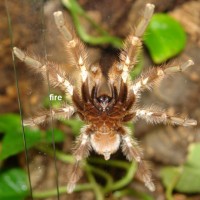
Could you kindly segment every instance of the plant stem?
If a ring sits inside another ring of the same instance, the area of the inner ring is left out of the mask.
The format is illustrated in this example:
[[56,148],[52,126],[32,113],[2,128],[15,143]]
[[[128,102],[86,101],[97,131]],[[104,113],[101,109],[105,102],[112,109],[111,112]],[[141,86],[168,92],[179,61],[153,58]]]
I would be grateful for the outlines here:
[[104,35],[108,35],[109,34],[91,19],[77,2],[76,0],[62,0],[62,3],[70,10],[72,10],[81,16],[85,17],[92,25],[92,26],[98,30],[98,32]]
[[104,197],[101,187],[97,184],[95,179],[92,173],[91,174],[91,169],[89,165],[85,165],[86,173],[87,171],[88,178],[93,187],[94,192],[96,196],[96,198],[94,199],[99,200],[104,200]]
[[113,183],[113,179],[112,178],[109,174],[102,170],[96,167],[94,167],[90,165],[89,166],[92,172],[106,179],[106,183],[107,181],[105,188],[110,188]]
[[[55,154],[56,154],[57,159],[66,163],[74,163],[75,161],[74,157],[73,156],[68,154],[64,154],[63,152],[56,150]],[[38,146],[35,148],[39,149],[39,150],[49,154],[49,155],[53,156],[54,150],[48,147]]]
[[113,196],[118,199],[122,199],[121,198],[128,195],[129,196],[138,197],[139,199],[146,200],[153,200],[153,197],[145,193],[133,190],[134,189],[122,189],[124,190],[119,190],[115,192],[114,192]]
[[171,180],[171,184],[167,187],[166,191],[165,195],[166,193],[166,196],[167,200],[173,200],[174,199],[172,195],[173,190],[177,183],[180,177],[180,171],[182,171],[182,167],[183,166],[179,167],[179,171],[180,170],[178,174],[172,178],[174,179]]
[[[33,198],[36,199],[36,198],[43,199],[50,197],[57,196],[57,190],[55,189],[51,189],[53,190],[49,190],[42,192],[34,192],[33,194]],[[80,184],[76,186],[74,191],[77,192],[83,191],[86,190],[91,190],[93,188],[92,184]],[[59,194],[66,194],[66,186],[61,186],[63,187],[59,187]]]
[[112,187],[107,189],[105,192],[107,192],[120,189],[121,188],[122,188],[132,181],[133,178],[136,171],[136,162],[132,162],[127,172],[126,171],[126,175],[120,180],[114,183],[113,183]]
[[[114,47],[121,48],[122,44],[122,40],[121,39],[117,37],[111,36],[104,30],[93,21],[85,12],[75,0],[62,0],[63,5],[67,7],[69,10],[72,16],[75,26],[80,37],[84,42],[94,45],[105,44],[111,43]],[[80,22],[79,19],[80,16],[85,18],[100,34],[100,36],[92,36],[86,33],[86,32],[83,27],[82,27]]]

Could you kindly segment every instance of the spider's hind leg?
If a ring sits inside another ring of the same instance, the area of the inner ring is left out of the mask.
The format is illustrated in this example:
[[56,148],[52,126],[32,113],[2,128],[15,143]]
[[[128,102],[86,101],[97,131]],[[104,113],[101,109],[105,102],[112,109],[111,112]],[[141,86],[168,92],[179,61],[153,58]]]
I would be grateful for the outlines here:
[[89,137],[91,131],[89,126],[86,126],[81,129],[81,133],[77,140],[76,141],[76,145],[75,145],[73,154],[75,157],[75,162],[73,166],[72,165],[72,170],[70,174],[69,173],[70,177],[68,182],[67,189],[68,193],[72,193],[76,185],[76,184],[80,178],[81,174],[80,163],[83,159],[88,157],[89,156],[89,152],[91,148]]
[[153,182],[151,177],[151,173],[147,164],[143,159],[143,153],[136,140],[133,139],[130,134],[130,130],[128,128],[124,127],[123,127],[121,131],[122,137],[122,151],[128,160],[131,161],[135,160],[138,164],[138,172],[137,172],[139,179],[140,179],[144,182],[146,187],[151,191],[155,191],[155,186]]

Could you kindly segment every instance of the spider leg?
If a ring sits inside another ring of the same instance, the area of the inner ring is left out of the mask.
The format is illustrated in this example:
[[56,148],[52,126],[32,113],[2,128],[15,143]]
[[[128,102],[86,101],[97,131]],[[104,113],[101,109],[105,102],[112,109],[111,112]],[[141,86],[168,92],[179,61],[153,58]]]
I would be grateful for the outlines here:
[[136,116],[137,118],[141,118],[147,121],[147,122],[154,123],[169,123],[174,125],[189,126],[193,126],[197,125],[197,121],[193,119],[188,119],[175,116],[171,116],[169,115],[164,111],[160,109],[156,108],[149,108],[145,109],[136,109]]
[[140,49],[142,45],[141,38],[146,29],[147,26],[153,14],[154,10],[154,5],[152,4],[146,4],[145,10],[139,23],[135,29],[134,33],[132,33],[125,39],[123,50],[121,51],[120,58],[120,63],[115,63],[110,70],[109,74],[109,78],[111,82],[119,81],[117,80],[120,76],[124,82],[127,82],[127,78],[129,77],[129,73],[136,63],[137,61],[137,57]]
[[146,187],[151,191],[155,191],[155,186],[151,179],[151,174],[149,168],[147,164],[143,159],[143,154],[141,149],[138,144],[136,140],[134,140],[131,136],[130,131],[127,127],[123,127],[122,132],[122,151],[123,153],[129,161],[131,161],[135,160],[138,164],[138,177],[144,182]]
[[49,76],[50,83],[54,86],[59,86],[62,90],[71,95],[73,95],[73,87],[70,82],[66,79],[66,74],[62,71],[58,65],[50,63],[42,63],[37,60],[36,59],[29,56],[24,52],[18,48],[14,46],[13,51],[16,57],[20,58],[19,59],[37,72],[43,75],[44,78],[47,78],[46,74],[46,70],[48,72]]
[[136,28],[135,32],[135,36],[139,37],[143,37],[142,36],[144,33],[150,21],[154,11],[155,5],[153,4],[147,3],[149,4],[146,4],[144,12],[140,21]]
[[61,108],[57,109],[53,109],[50,111],[45,111],[39,114],[41,115],[37,116],[23,120],[24,127],[25,126],[33,126],[38,125],[46,121],[50,121],[51,119],[51,117],[58,119],[63,118],[70,118],[73,114],[75,111],[73,107],[72,106],[68,106]]
[[74,33],[73,33],[66,27],[65,22],[63,15],[64,14],[60,11],[56,11],[58,12],[54,12],[54,19],[57,27],[60,32],[64,37],[66,41],[66,49],[70,59],[71,63],[71,64],[75,65],[80,71],[81,73],[82,83],[83,81],[84,83],[88,76],[87,61],[87,53],[83,44],[76,36]]
[[79,110],[83,111],[84,109],[83,103],[85,102],[91,101],[89,89],[88,76],[89,78],[88,74],[87,53],[83,43],[76,37],[75,33],[73,33],[65,24],[65,22],[62,11],[56,11],[58,12],[54,12],[54,18],[56,25],[58,29],[65,39],[66,43],[66,49],[71,64],[75,66],[80,70],[81,78],[82,82],[81,89],[82,96],[81,94],[81,98],[78,93],[74,94],[73,95],[72,99],[75,104]]
[[161,68],[152,68],[150,72],[145,74],[141,75],[141,77],[139,78],[132,84],[131,89],[136,96],[140,94],[140,93],[143,89],[151,87],[154,84],[162,79],[167,75],[170,75],[174,73],[179,72],[185,71],[188,67],[194,64],[192,60],[189,60],[179,65],[175,66],[171,66],[163,69]]
[[89,156],[89,152],[91,148],[89,137],[91,130],[89,126],[85,126],[81,129],[81,133],[80,135],[76,141],[76,146],[75,146],[73,155],[75,156],[75,163],[72,168],[72,172],[70,174],[69,183],[68,181],[67,189],[68,193],[72,193],[76,185],[76,184],[80,178],[81,174],[80,163],[81,161]]

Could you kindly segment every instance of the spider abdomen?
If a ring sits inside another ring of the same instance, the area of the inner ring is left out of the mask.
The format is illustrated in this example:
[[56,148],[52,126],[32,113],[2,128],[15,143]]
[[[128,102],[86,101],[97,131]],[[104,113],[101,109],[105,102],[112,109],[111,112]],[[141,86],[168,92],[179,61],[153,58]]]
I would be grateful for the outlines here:
[[107,127],[102,128],[108,131],[106,132],[102,132],[98,131],[91,135],[91,144],[93,149],[99,154],[104,156],[105,160],[107,160],[109,159],[111,154],[115,153],[118,149],[120,145],[121,139],[119,134],[113,130],[112,130]]

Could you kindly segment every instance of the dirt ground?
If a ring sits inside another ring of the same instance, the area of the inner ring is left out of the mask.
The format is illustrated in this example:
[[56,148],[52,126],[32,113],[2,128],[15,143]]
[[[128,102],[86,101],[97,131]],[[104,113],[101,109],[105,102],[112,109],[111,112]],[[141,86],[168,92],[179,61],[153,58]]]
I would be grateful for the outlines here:
[[[65,52],[53,21],[52,13],[57,10],[63,10],[69,21],[72,21],[69,13],[61,4],[58,0],[40,1],[33,3],[35,1],[25,1],[9,0],[7,6],[12,20],[12,24],[9,28],[8,24],[4,1],[0,1],[0,36],[1,40],[0,49],[0,113],[19,113],[18,99],[19,97],[16,85],[11,49],[11,38],[13,38],[12,44],[38,56],[43,57],[47,50],[47,58],[52,61],[62,63],[66,61]],[[154,104],[166,109],[170,114],[180,113],[196,120],[200,122],[200,31],[200,1],[175,0],[171,1],[165,0],[159,1],[155,0],[151,0],[156,6],[156,12],[167,12],[182,24],[187,33],[187,44],[185,50],[172,60],[174,61],[183,59],[190,58],[194,61],[195,65],[182,74],[177,74],[176,77],[164,80],[161,85],[150,92],[145,92],[142,96],[142,104],[146,105],[150,105]],[[135,130],[135,136],[141,141],[141,145],[145,152],[145,158],[152,163],[153,169],[153,176],[156,180],[157,184],[157,189],[154,195],[155,199],[161,200],[165,199],[163,186],[161,183],[158,172],[161,166],[166,165],[179,165],[184,162],[187,152],[187,147],[191,142],[200,141],[200,127],[190,128],[176,127],[160,125],[155,126],[147,124],[143,121],[138,121]],[[138,16],[144,7],[146,1],[134,0],[79,0],[79,4],[86,10],[88,15],[111,34],[119,37],[124,38],[128,35],[130,25],[137,23]],[[36,75],[20,62],[16,59],[16,74],[19,86],[21,104],[24,116],[30,116],[42,107],[44,98],[48,95],[48,91],[47,87],[39,75]],[[34,189],[51,188],[55,186],[55,181],[52,181],[55,174],[52,170],[54,166],[52,159],[41,153],[37,153],[29,151],[32,160],[30,164],[31,174]],[[93,63],[100,62],[102,68],[106,70],[118,56],[119,51],[109,46],[88,46],[90,56]],[[94,197],[90,191],[78,194],[72,194],[67,196],[67,200],[78,199],[93,199]],[[59,172],[59,184],[63,185],[66,184],[66,167],[62,163],[58,162]],[[144,69],[148,69],[153,64],[147,50],[144,46]],[[189,199],[194,200],[200,199],[200,196],[196,195],[190,197],[184,194],[175,194],[174,198],[177,200],[184,200]],[[66,152],[70,152],[73,137],[71,135],[66,142],[61,148]],[[95,33],[84,19],[82,22],[86,28],[88,33]],[[68,131],[68,128],[61,126],[62,130]],[[66,199],[66,195],[60,197],[61,200]],[[134,183],[129,187],[135,187]],[[35,169],[40,165],[40,169]]]

